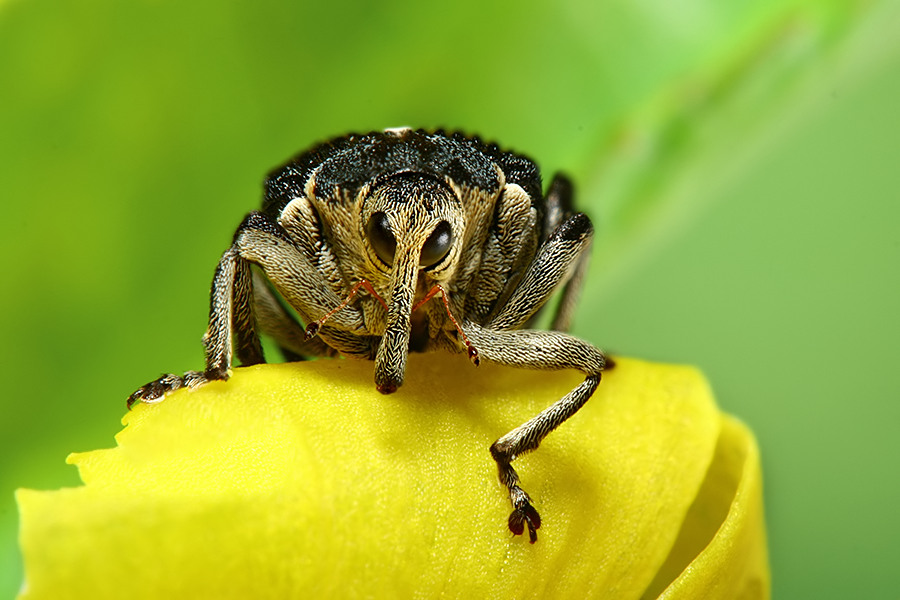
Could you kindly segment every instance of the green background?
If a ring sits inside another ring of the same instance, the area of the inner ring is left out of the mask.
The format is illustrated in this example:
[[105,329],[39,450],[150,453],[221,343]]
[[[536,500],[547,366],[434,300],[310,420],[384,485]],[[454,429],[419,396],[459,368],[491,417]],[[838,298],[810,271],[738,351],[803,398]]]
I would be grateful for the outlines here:
[[0,597],[12,596],[22,580],[13,489],[78,485],[77,473],[63,462],[69,452],[112,446],[128,393],[160,372],[199,367],[211,271],[244,213],[258,205],[262,174],[312,142],[338,134],[401,125],[455,127],[478,133],[533,156],[548,174],[565,168],[580,185],[579,203],[594,219],[598,231],[591,273],[574,331],[614,353],[699,365],[711,379],[721,406],[753,427],[762,449],[774,594],[786,598],[893,597],[900,531],[897,461],[900,451],[900,385],[898,379],[900,225],[900,7],[897,2],[684,1],[457,2],[451,6],[400,2],[257,3],[9,0],[0,3],[0,199],[3,209],[0,311],[0,395]]

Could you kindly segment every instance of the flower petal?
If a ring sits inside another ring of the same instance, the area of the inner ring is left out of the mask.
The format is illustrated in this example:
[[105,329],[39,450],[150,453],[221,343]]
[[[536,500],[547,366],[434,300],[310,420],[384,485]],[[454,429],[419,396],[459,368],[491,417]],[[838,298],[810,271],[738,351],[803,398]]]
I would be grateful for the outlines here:
[[[766,568],[758,467],[749,433],[717,411],[704,378],[694,369],[618,359],[591,401],[573,418],[549,436],[538,451],[518,458],[515,465],[543,520],[535,546],[507,531],[509,503],[487,448],[494,440],[553,402],[580,382],[578,373],[521,371],[486,364],[476,369],[460,356],[411,355],[405,385],[393,396],[375,392],[370,363],[341,360],[237,368],[231,380],[175,393],[158,405],[141,405],[128,414],[116,448],[72,455],[86,486],[48,492],[18,491],[27,587],[21,598],[158,598],[170,594],[181,597],[260,598],[343,596],[590,597],[636,598],[658,586],[673,597],[714,588]],[[718,503],[712,526],[696,527],[718,487],[719,469],[733,484]],[[760,579],[762,596],[768,592],[767,578]],[[683,550],[699,554],[693,563]]]
[[750,430],[734,419],[723,415],[723,428],[707,478],[687,516],[680,536],[667,560],[669,569],[683,570],[660,597],[668,599],[701,597],[709,599],[756,598],[769,597],[770,581],[762,502],[761,474],[758,449]]

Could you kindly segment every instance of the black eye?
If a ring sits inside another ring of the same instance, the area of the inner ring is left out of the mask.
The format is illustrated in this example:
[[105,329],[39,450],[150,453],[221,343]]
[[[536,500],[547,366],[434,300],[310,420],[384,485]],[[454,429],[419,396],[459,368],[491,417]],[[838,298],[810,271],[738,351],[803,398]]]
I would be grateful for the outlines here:
[[370,243],[378,256],[386,265],[392,265],[397,243],[386,214],[380,211],[372,214],[367,223],[366,228],[366,234]]
[[423,267],[429,267],[438,263],[446,256],[450,249],[452,242],[452,233],[450,225],[447,221],[441,221],[437,226],[423,245],[420,257],[419,265]]

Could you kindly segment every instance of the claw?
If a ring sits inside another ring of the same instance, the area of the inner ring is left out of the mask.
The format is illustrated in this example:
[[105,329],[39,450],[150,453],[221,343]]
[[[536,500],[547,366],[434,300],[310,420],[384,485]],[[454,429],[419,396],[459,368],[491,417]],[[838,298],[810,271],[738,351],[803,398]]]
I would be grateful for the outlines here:
[[153,382],[142,387],[129,396],[126,403],[128,410],[131,410],[132,406],[137,402],[151,402],[157,399],[161,394],[157,388],[156,390],[154,384],[158,382]]
[[525,527],[524,514],[518,510],[514,510],[510,515],[508,521],[508,526],[511,532],[515,535],[522,535]]
[[469,344],[467,347],[467,352],[468,356],[471,361],[476,367],[480,365],[480,360],[479,355],[477,350],[474,345]]
[[312,321],[306,328],[304,333],[305,341],[308,341],[317,335],[320,328],[320,324],[316,321]]
[[153,381],[143,386],[129,396],[125,404],[130,411],[135,403],[140,402],[147,404],[154,404],[163,401],[167,393],[185,386],[185,379],[176,375],[169,374],[164,375]]
[[126,405],[128,410],[131,410],[133,405],[138,401],[149,404],[159,402],[164,398],[166,391],[166,386],[158,380],[145,385],[130,395],[127,400]]
[[132,409],[133,404],[139,400],[143,391],[143,387],[133,393],[129,396],[126,402],[126,406],[129,411]]
[[508,526],[511,532],[515,535],[523,535],[526,525],[529,532],[529,540],[533,545],[537,540],[537,534],[536,530],[540,528],[541,524],[541,518],[535,508],[530,503],[526,502],[512,511],[508,520]]

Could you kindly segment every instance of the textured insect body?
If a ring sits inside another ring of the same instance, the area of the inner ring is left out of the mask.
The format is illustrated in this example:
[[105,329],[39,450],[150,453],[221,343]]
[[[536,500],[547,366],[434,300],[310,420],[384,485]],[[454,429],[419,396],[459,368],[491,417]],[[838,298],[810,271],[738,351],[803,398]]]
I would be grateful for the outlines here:
[[[392,393],[402,384],[408,351],[466,352],[476,365],[480,360],[533,369],[578,369],[586,374],[583,383],[536,417],[497,440],[490,449],[514,507],[508,525],[518,535],[527,527],[533,543],[541,521],[510,462],[519,454],[535,449],[545,436],[584,405],[598,385],[606,359],[595,346],[565,334],[584,271],[592,230],[589,218],[572,210],[570,183],[558,176],[543,197],[538,168],[529,159],[462,135],[400,129],[334,139],[296,157],[267,178],[262,211],[248,213],[218,265],[212,286],[209,328],[204,336],[207,369],[162,377],[133,393],[128,402],[155,402],[173,390],[229,377],[233,352],[244,365],[264,362],[259,334],[271,335],[289,360],[340,354],[375,361],[375,386],[383,393]],[[554,291],[563,288],[551,332],[527,328]]]

